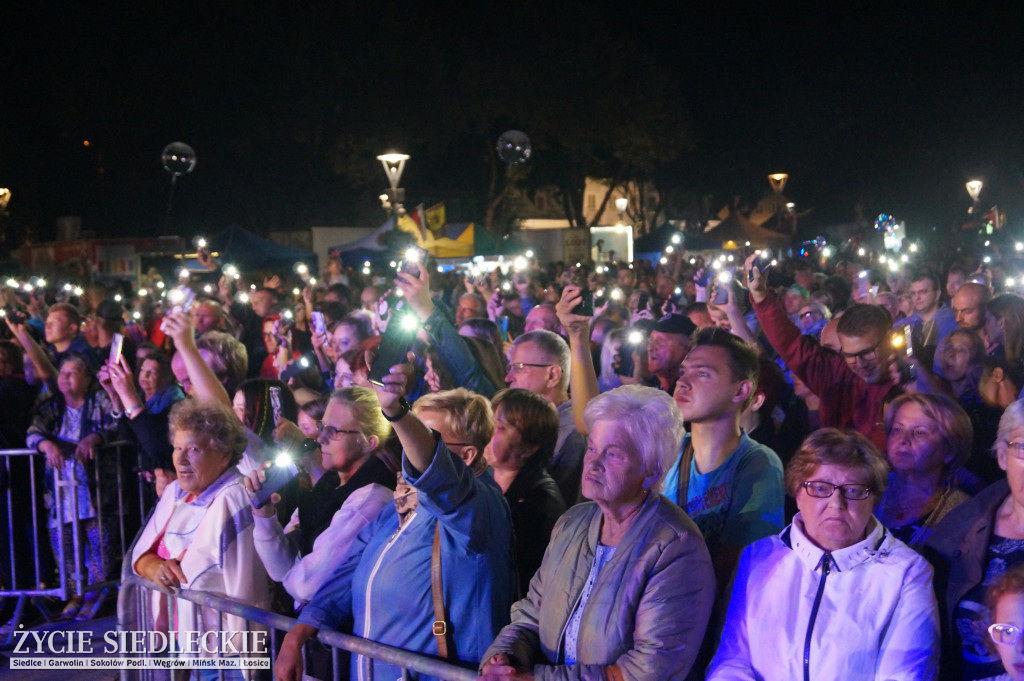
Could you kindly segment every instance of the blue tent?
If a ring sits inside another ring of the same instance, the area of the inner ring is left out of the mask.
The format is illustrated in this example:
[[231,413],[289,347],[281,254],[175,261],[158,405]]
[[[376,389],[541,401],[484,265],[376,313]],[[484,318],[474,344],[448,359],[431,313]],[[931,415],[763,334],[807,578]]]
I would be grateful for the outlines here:
[[327,250],[331,256],[338,255],[345,266],[356,267],[367,261],[375,261],[386,256],[388,252],[386,246],[381,243],[380,236],[396,228],[396,221],[395,217],[390,217],[381,225],[372,232],[363,237],[347,243],[331,247]]
[[209,240],[210,249],[219,252],[222,262],[229,263],[245,270],[254,270],[276,268],[289,268],[295,263],[300,261],[304,263],[313,271],[318,271],[317,256],[312,252],[283,246],[251,233],[238,225],[232,225]]

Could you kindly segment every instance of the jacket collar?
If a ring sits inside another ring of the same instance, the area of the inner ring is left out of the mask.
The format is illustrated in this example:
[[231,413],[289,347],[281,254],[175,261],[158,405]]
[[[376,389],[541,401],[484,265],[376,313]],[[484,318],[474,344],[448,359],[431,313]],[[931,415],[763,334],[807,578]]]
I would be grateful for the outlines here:
[[[840,572],[848,570],[877,557],[884,557],[888,552],[888,531],[872,516],[870,521],[872,528],[865,539],[851,546],[831,552],[832,566]],[[815,571],[820,567],[825,551],[818,547],[806,534],[800,513],[797,513],[791,525],[784,530],[781,536],[783,540],[809,569]]]
[[[619,547],[624,546],[633,542],[640,531],[647,523],[649,518],[654,514],[654,510],[662,496],[658,492],[650,491],[641,509],[621,540]],[[591,557],[595,551],[600,542],[600,536],[603,519],[603,514],[598,506],[597,510],[591,522],[588,533],[588,543],[591,549]],[[625,552],[617,551],[617,555]]]

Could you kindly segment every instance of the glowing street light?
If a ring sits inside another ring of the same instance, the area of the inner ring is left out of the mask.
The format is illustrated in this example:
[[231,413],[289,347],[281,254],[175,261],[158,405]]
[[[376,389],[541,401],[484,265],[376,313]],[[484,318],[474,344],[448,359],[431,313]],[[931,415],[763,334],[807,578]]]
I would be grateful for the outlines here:
[[975,179],[967,182],[965,185],[968,193],[972,199],[973,204],[970,210],[970,214],[976,214],[978,205],[978,199],[983,185],[983,181]]
[[381,162],[389,182],[390,188],[384,196],[388,199],[386,207],[395,216],[401,215],[405,212],[402,203],[404,199],[404,190],[398,187],[404,170],[405,162],[410,158],[407,154],[393,153],[386,153],[376,157]]

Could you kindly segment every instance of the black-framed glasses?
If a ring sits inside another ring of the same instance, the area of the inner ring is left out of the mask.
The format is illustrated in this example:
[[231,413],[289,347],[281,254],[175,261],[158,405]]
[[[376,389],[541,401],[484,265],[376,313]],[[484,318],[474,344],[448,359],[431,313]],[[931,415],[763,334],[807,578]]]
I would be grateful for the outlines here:
[[319,434],[330,440],[335,440],[342,434],[354,435],[361,434],[361,431],[340,429],[320,422],[318,422],[317,426]]
[[884,340],[884,338],[874,346],[855,353],[839,352],[840,356],[848,363],[853,363],[857,361],[869,361],[874,360],[877,356],[878,350]]
[[837,485],[832,483],[821,481],[804,481],[802,486],[810,496],[817,498],[828,498],[832,496],[838,488],[840,490],[843,497],[848,500],[863,500],[868,498],[872,492],[869,486],[861,484],[849,484]]
[[518,373],[522,371],[526,367],[533,367],[544,368],[554,366],[553,364],[544,364],[532,363],[518,362],[510,363],[510,367],[513,372]]
[[1013,645],[1017,644],[1023,634],[1022,629],[1012,624],[998,623],[993,623],[988,628],[988,632],[994,643],[1001,645]]

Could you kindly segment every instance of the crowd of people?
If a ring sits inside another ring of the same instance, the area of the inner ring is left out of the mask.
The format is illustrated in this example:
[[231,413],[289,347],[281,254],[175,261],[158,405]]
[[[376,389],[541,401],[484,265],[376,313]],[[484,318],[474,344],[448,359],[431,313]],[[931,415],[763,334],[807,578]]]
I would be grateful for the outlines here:
[[[703,256],[680,249],[657,262],[544,263],[523,257],[515,268],[441,272],[433,262],[411,260],[377,278],[332,259],[319,280],[271,272],[256,283],[201,251],[202,271],[167,285],[152,279],[143,290],[7,287],[0,355],[0,445],[40,452],[0,470],[14,506],[38,504],[38,524],[26,513],[0,523],[16,551],[0,553],[0,579],[8,588],[35,589],[78,571],[69,561],[80,553],[89,586],[132,573],[152,581],[152,626],[169,631],[232,629],[203,606],[188,606],[166,620],[166,599],[182,589],[210,591],[298,618],[276,655],[276,679],[330,678],[333,657],[315,638],[320,629],[338,630],[480,671],[482,679],[1024,679],[1024,298],[1011,291],[1000,266],[965,256],[895,269],[868,256],[765,258],[756,252]],[[140,527],[122,523],[109,486],[117,468],[135,473],[156,509]],[[103,589],[77,589],[59,616],[89,620],[110,605]],[[352,679],[397,678],[401,670],[356,654],[343,663]],[[382,363],[401,328],[408,331],[405,353]],[[116,459],[106,444],[128,440],[136,457]],[[118,551],[121,528],[138,536],[130,556]]]

